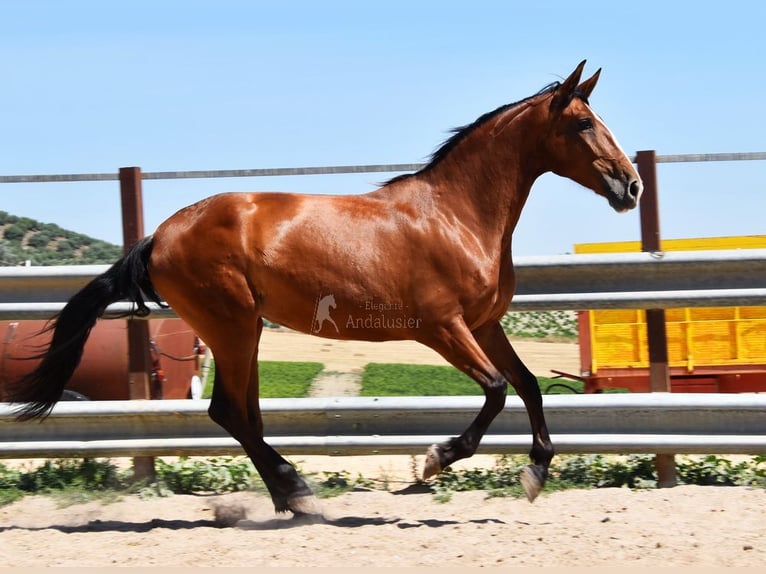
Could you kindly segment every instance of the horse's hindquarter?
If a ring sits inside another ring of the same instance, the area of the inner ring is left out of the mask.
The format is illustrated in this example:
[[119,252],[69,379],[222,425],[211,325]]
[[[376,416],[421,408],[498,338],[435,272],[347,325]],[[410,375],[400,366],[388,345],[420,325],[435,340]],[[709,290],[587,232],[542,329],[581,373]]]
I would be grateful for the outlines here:
[[200,333],[212,322],[209,317],[214,316],[221,322],[243,317],[246,312],[257,314],[256,295],[250,287],[246,273],[251,264],[252,251],[249,247],[248,222],[257,210],[256,193],[225,193],[209,197],[180,210],[163,222],[153,234],[153,246],[149,269],[153,285],[165,300]]

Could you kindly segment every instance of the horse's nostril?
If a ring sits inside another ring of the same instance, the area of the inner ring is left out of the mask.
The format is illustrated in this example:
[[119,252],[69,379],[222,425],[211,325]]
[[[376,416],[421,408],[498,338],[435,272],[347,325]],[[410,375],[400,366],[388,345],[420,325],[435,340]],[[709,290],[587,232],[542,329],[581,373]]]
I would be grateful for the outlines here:
[[641,183],[637,180],[633,180],[629,185],[628,192],[629,196],[633,198],[633,199],[637,201],[642,191],[642,187]]

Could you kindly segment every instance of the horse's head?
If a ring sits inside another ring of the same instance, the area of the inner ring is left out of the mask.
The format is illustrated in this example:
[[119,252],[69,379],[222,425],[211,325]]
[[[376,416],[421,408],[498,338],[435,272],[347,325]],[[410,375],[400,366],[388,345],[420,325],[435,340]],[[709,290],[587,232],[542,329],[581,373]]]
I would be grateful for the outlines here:
[[588,99],[598,80],[600,69],[590,78],[580,83],[580,78],[586,61],[582,61],[568,78],[552,91],[547,111],[550,116],[550,128],[544,143],[548,157],[554,162],[547,168],[561,176],[569,178],[605,197],[616,211],[622,212],[636,207],[643,187],[637,172],[631,161],[626,155],[607,126],[593,111],[588,103]]

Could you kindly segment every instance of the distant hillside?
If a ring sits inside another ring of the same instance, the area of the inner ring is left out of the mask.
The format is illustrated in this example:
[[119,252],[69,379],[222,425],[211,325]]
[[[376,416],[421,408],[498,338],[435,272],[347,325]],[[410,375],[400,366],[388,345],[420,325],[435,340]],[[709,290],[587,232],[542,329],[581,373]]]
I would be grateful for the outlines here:
[[101,264],[111,264],[122,255],[122,247],[78,233],[63,229],[55,224],[39,222],[29,218],[12,215],[0,210],[0,266],[22,265],[28,260],[34,265]]

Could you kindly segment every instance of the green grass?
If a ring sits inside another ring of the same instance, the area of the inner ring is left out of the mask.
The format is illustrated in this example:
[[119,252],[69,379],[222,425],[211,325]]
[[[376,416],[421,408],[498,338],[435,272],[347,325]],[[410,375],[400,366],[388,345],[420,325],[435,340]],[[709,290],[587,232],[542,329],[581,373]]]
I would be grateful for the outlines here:
[[[469,377],[451,366],[371,363],[364,368],[360,396],[469,396],[482,394],[480,387]],[[294,362],[264,361],[260,363],[261,389],[260,397],[265,398],[302,398],[307,396],[314,378],[320,373],[324,365],[314,362]],[[583,392],[583,384],[578,381],[545,377],[538,377],[538,382],[543,394],[570,394]],[[203,398],[211,397],[215,366],[212,362]],[[515,390],[509,386],[509,394],[515,394]],[[606,392],[622,392],[615,388]]]
[[[365,367],[362,377],[361,396],[446,396],[481,395],[482,391],[475,381],[451,366],[370,363]],[[576,381],[543,377],[538,377],[538,382],[543,394],[570,394],[583,392],[583,383]],[[509,386],[509,394],[515,394],[515,390]]]
[[[323,364],[316,362],[299,362],[261,361],[259,365],[260,383],[260,398],[301,398],[307,396],[311,383],[323,368]],[[211,398],[215,371],[215,364],[211,361],[211,366],[202,398]]]

